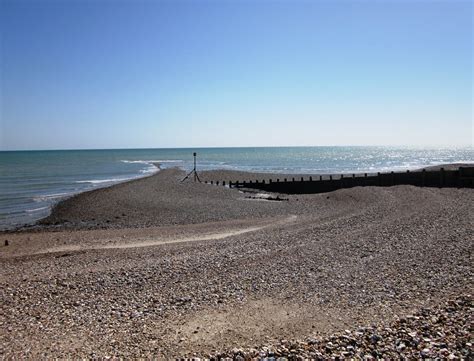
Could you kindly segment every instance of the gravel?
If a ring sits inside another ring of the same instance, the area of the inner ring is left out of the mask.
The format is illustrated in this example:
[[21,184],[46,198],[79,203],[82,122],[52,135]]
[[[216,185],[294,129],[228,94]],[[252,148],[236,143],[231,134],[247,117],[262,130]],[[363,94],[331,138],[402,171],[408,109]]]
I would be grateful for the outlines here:
[[415,359],[425,358],[446,359],[472,359],[474,355],[472,335],[473,329],[473,314],[474,304],[471,296],[463,296],[447,301],[435,308],[424,308],[414,315],[408,315],[395,321],[388,327],[362,327],[352,331],[348,330],[325,337],[310,338],[304,341],[298,340],[289,341],[283,340],[264,346],[249,349],[235,348],[226,352],[207,355],[206,359],[264,359],[268,360],[283,359],[320,359],[337,358],[344,359],[348,358],[367,359],[398,359],[402,358]]
[[[10,244],[0,248],[0,358],[188,357],[201,358],[231,357],[237,359],[286,357],[292,359],[302,358],[355,357],[418,358],[423,357],[472,358],[472,221],[474,193],[471,189],[441,189],[406,186],[352,188],[325,194],[290,196],[283,202],[249,199],[248,195],[227,188],[179,182],[183,172],[167,169],[152,177],[82,194],[60,204],[40,228],[2,235]],[[37,254],[38,248],[85,244],[103,245],[112,238],[129,243],[140,237],[160,238],[160,231],[168,237],[182,237],[183,229],[198,234],[204,222],[207,230],[237,219],[248,225],[266,225],[253,231],[220,239],[170,243],[141,248],[73,249]]]

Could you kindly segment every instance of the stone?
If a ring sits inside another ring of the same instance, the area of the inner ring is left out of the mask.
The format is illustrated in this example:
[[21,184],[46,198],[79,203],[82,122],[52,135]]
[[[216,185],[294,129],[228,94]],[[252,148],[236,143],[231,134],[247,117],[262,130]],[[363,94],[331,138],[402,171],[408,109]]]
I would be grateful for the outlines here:
[[373,334],[372,336],[371,334],[370,341],[374,344],[378,343],[381,339],[381,337],[375,334]]
[[424,348],[421,352],[422,355],[424,356],[428,356],[429,352],[430,354],[430,349],[428,348]]

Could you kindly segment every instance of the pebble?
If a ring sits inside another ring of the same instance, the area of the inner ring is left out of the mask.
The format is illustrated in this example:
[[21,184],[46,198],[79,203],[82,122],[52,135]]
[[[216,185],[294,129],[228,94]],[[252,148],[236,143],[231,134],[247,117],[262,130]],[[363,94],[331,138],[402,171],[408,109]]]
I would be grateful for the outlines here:
[[[472,316],[474,302],[470,296],[461,296],[456,299],[447,302],[444,307],[426,310],[416,316],[398,320],[388,327],[375,326],[362,329],[352,333],[356,339],[349,338],[345,335],[336,335],[318,338],[316,342],[306,342],[295,340],[282,340],[274,346],[279,356],[284,359],[309,359],[318,354],[317,358],[330,359],[346,358],[367,359],[379,358],[390,359],[417,359],[421,357],[457,359],[474,359],[474,350],[470,341],[470,324],[466,317]],[[425,347],[419,350],[416,344],[405,343],[396,338],[401,334],[410,334],[414,337],[419,334],[424,334],[430,336],[421,338],[420,342],[428,342],[430,347]],[[267,350],[269,345],[261,348],[258,353],[260,360],[268,360],[270,356]],[[221,357],[235,357],[236,348],[228,352],[220,354],[211,359],[217,360]],[[298,345],[288,351],[282,344]],[[432,316],[436,316],[437,321],[431,324]],[[355,343],[359,345],[356,349],[351,343]],[[441,328],[444,336],[439,336]],[[240,354],[243,349],[238,349]],[[346,334],[350,333],[345,330]]]

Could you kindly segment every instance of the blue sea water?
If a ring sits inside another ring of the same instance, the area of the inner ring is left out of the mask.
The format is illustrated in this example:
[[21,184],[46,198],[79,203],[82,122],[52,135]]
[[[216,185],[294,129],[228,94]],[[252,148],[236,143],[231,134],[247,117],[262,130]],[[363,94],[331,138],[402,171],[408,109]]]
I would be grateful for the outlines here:
[[192,167],[192,151],[198,152],[198,166],[199,170],[222,169],[282,173],[308,173],[312,174],[366,172],[414,169],[435,164],[463,162],[474,163],[473,147],[456,148],[360,147],[269,147],[267,148],[226,148],[91,150],[31,151],[10,151],[0,152],[0,229],[7,229],[23,224],[33,223],[48,214],[52,206],[59,200],[80,192],[151,174],[158,171],[152,162],[159,162],[164,167],[180,167],[189,171]]

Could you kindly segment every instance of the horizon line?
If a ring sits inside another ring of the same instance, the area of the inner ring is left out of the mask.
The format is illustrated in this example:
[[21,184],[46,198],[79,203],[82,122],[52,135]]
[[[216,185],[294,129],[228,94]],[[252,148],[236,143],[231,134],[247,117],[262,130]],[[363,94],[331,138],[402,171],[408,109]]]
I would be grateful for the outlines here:
[[6,152],[51,151],[95,151],[118,150],[160,150],[183,149],[240,149],[263,148],[311,148],[346,147],[386,147],[409,148],[424,148],[431,149],[435,148],[439,149],[448,148],[473,148],[474,144],[458,145],[406,145],[408,144],[400,145],[391,144],[381,145],[383,144],[375,145],[352,145],[291,145],[277,146],[273,145],[255,146],[206,146],[184,147],[135,147],[113,148],[64,148],[42,149],[0,149],[0,152]]

